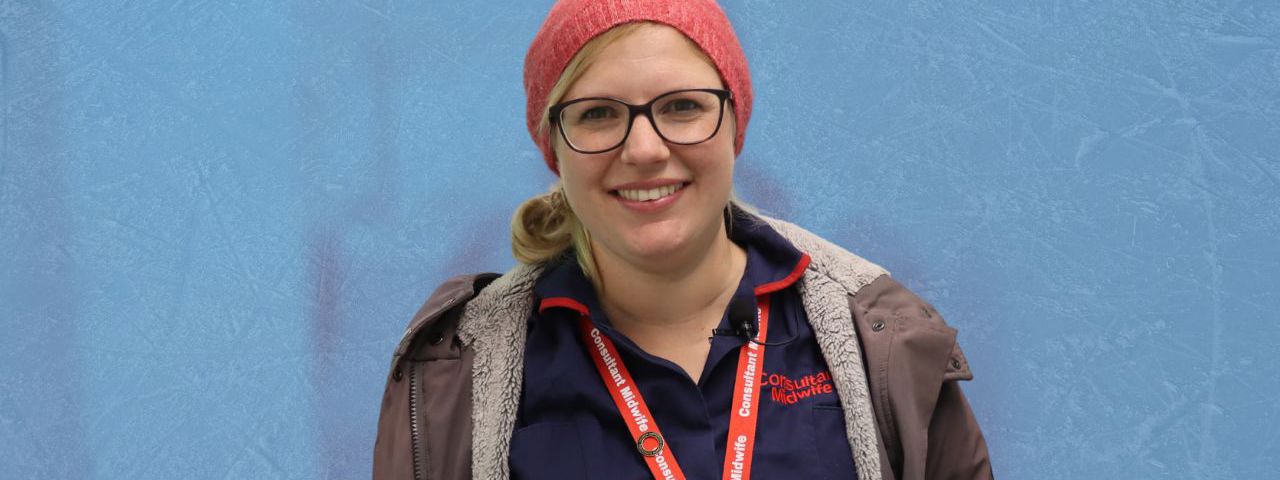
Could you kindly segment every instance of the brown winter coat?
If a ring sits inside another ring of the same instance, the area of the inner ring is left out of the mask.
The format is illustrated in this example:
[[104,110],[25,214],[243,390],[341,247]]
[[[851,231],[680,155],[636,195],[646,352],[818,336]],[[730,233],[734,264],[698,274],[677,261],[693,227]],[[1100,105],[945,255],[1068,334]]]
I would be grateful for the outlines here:
[[[813,259],[798,284],[804,308],[829,366],[844,412],[848,438],[861,479],[987,479],[992,477],[985,441],[957,380],[973,379],[955,334],[930,305],[889,277],[886,271],[794,225],[766,217],[760,217]],[[409,479],[424,480],[509,478],[507,457],[521,390],[525,325],[533,307],[532,285],[541,269],[534,266],[520,266],[501,276],[486,274],[455,277],[439,287],[414,316],[394,354],[382,403],[374,454],[373,480]]]

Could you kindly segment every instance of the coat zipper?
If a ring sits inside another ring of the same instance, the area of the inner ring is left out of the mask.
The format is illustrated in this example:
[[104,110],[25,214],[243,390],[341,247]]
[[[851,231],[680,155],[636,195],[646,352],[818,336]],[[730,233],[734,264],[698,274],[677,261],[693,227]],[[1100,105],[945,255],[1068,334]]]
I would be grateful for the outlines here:
[[416,373],[416,362],[410,361],[409,366],[409,414],[414,480],[425,480],[425,460],[422,456],[422,448],[420,432],[420,421],[418,409],[418,379]]
[[[427,461],[424,451],[423,439],[421,437],[421,424],[423,420],[420,417],[418,405],[419,399],[418,389],[417,362],[409,361],[409,413],[413,468],[413,480],[428,480]],[[455,295],[447,300],[440,309],[441,312],[447,312],[459,297]],[[414,338],[419,332],[418,328],[406,332],[401,341],[402,343],[407,339]]]

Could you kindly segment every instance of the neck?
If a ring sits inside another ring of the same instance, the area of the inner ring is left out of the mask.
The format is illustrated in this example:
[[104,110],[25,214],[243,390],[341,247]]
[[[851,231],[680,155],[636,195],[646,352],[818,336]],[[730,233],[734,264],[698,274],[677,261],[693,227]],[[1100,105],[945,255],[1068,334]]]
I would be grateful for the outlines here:
[[703,325],[713,319],[717,322],[737,287],[745,270],[746,250],[729,240],[722,224],[719,230],[704,246],[667,258],[685,260],[672,262],[668,265],[648,268],[619,260],[607,254],[595,255],[604,290],[601,300],[606,313],[616,328],[625,331],[635,329],[685,327],[698,331],[703,328],[714,328],[715,324]]

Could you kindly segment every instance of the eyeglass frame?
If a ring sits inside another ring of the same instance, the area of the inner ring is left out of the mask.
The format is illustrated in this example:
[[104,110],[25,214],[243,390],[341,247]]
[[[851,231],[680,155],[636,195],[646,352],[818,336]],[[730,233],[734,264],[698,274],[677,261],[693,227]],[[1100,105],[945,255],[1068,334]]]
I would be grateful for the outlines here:
[[[722,125],[725,111],[724,106],[726,101],[733,102],[733,93],[727,89],[694,88],[674,90],[660,94],[644,104],[640,105],[633,105],[621,100],[610,97],[586,97],[563,102],[554,105],[549,108],[549,117],[556,125],[565,144],[575,152],[586,154],[596,154],[603,153],[616,149],[624,144],[628,138],[637,115],[644,114],[656,134],[665,142],[685,146],[703,143],[715,137]],[[671,140],[666,137],[657,126],[652,113],[652,106],[659,100],[670,95],[685,92],[703,92],[715,94],[719,99],[719,109],[716,127],[707,138],[694,142],[684,143]],[[580,150],[568,139],[560,117],[565,108],[576,103],[593,100],[607,100],[619,103],[627,107],[628,111],[626,131],[618,143],[606,149],[592,151]]]

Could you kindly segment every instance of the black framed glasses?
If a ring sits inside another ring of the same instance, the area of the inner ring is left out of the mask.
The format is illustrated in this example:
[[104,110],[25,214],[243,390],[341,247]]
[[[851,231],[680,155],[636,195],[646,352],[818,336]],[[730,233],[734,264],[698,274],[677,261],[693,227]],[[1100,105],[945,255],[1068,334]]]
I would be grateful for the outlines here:
[[549,116],[557,125],[563,139],[571,149],[580,153],[590,154],[601,153],[615,149],[624,143],[628,137],[636,115],[644,114],[657,134],[666,142],[681,145],[691,145],[701,143],[713,138],[721,127],[725,102],[732,99],[731,91],[720,89],[683,89],[665,93],[642,105],[632,105],[617,99],[604,97],[581,98],[557,104],[549,108]]

